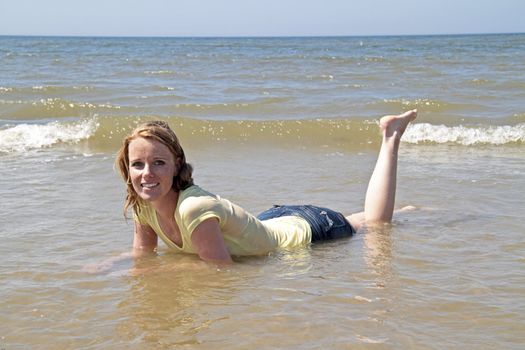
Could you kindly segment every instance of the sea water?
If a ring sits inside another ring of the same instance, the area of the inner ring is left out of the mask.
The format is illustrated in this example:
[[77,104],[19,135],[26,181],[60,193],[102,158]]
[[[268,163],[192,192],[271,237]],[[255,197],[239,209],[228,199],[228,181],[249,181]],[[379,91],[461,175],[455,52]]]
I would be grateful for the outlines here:
[[[369,348],[374,349],[522,349],[525,343],[525,246],[524,234],[525,143],[525,34],[503,35],[283,38],[110,38],[0,37],[0,239],[0,349],[173,349]],[[160,243],[157,255],[136,260],[120,259],[106,272],[91,274],[86,267],[130,251],[134,223],[121,214],[125,189],[112,163],[123,136],[144,120],[161,119],[169,122],[180,137],[197,184],[257,213],[274,204],[308,203],[330,207],[346,214],[360,211],[379,146],[378,117],[418,108],[418,118],[404,136],[399,156],[397,206],[414,205],[417,210],[396,215],[392,225],[365,228],[352,238],[249,258],[237,258],[234,265],[222,268],[206,265],[194,257],[175,254]]]

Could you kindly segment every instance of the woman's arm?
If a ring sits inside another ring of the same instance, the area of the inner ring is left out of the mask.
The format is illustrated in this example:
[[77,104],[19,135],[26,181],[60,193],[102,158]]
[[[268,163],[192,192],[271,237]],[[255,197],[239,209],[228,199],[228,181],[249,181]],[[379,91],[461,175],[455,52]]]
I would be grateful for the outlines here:
[[233,262],[227,248],[220,228],[218,219],[214,218],[209,218],[198,225],[193,232],[191,236],[192,243],[201,259],[208,262],[224,264],[224,263],[228,264]]
[[139,256],[145,253],[152,252],[157,248],[158,242],[158,236],[154,231],[149,225],[145,225],[135,222],[135,227],[133,245],[133,256]]
[[86,265],[83,269],[86,272],[94,274],[107,272],[112,269],[115,264],[129,259],[136,258],[153,253],[157,247],[158,239],[156,234],[150,226],[140,224],[135,221],[135,228],[133,244],[133,248],[131,252],[120,253],[120,255],[108,258],[99,263]]

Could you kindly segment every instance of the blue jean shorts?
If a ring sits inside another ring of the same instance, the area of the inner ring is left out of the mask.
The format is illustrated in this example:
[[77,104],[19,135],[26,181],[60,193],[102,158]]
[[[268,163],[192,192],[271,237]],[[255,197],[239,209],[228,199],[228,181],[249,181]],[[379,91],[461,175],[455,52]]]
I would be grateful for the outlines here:
[[256,217],[260,220],[265,220],[285,216],[298,216],[306,220],[310,225],[312,232],[312,242],[352,236],[356,231],[345,218],[341,213],[325,208],[308,205],[274,205],[273,207],[263,212]]

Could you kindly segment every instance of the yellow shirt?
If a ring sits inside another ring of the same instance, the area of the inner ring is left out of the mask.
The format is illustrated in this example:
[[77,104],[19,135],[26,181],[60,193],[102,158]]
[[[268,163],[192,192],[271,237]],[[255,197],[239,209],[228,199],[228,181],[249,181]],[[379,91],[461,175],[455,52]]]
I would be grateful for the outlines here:
[[308,222],[302,218],[295,216],[287,216],[261,221],[254,216],[235,204],[229,201],[202,189],[198,186],[194,185],[180,192],[175,213],[175,220],[181,233],[183,245],[179,247],[164,234],[158,222],[156,213],[154,208],[146,202],[141,205],[139,214],[135,216],[135,220],[142,224],[149,225],[164,242],[171,248],[177,251],[189,253],[196,253],[191,240],[191,235],[195,228],[206,219],[217,218],[227,247],[231,255],[262,255],[278,248],[288,248],[305,245],[311,242],[312,234]]

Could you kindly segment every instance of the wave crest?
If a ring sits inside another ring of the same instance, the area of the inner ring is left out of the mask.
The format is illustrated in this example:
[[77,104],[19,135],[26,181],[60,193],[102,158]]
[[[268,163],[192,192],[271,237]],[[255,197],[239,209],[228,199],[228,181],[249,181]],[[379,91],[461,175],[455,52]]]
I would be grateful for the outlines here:
[[35,149],[48,147],[60,143],[65,143],[72,144],[90,138],[95,132],[99,125],[95,117],[74,123],[66,123],[52,122],[45,124],[20,124],[13,126],[8,126],[0,131],[0,153],[14,152],[20,152]]
[[416,144],[426,142],[437,143],[441,144],[446,143],[453,143],[467,146],[481,144],[500,145],[514,143],[525,143],[525,123],[518,124],[513,126],[506,125],[502,126],[489,126],[475,127],[455,126],[451,127],[443,125],[434,125],[426,123],[410,124],[403,136],[403,141]]

